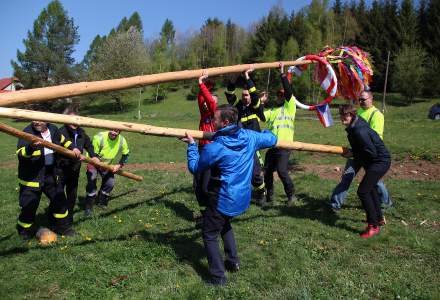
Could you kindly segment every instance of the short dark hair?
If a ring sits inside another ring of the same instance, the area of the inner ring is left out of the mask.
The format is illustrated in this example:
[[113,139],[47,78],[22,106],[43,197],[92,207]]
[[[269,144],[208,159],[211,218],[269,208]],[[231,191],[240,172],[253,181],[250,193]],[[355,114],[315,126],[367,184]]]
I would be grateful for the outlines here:
[[220,117],[222,121],[224,121],[228,120],[230,124],[237,124],[238,118],[238,112],[237,108],[231,105],[227,104],[223,104],[223,105],[218,106],[216,110],[220,112]]
[[356,115],[356,109],[354,105],[350,104],[339,105],[339,113],[340,115],[351,114],[354,116]]
[[78,115],[78,112],[76,108],[72,106],[68,106],[64,109],[63,114],[68,115],[72,114],[77,115]]

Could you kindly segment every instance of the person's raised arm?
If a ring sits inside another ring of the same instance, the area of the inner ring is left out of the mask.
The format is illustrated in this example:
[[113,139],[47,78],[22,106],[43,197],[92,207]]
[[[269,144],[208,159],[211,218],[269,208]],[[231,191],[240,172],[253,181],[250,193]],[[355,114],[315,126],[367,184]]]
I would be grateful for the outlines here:
[[284,72],[284,65],[281,61],[279,64],[280,68],[280,71],[281,75],[280,75],[283,88],[284,92],[284,96],[286,101],[290,101],[292,97],[293,94],[287,76]]
[[199,106],[204,104],[205,102],[208,109],[212,114],[215,112],[216,106],[216,102],[213,97],[207,86],[206,86],[204,82],[208,77],[208,72],[204,69],[201,76],[200,76],[198,81],[200,90],[203,97],[198,99],[199,103]]

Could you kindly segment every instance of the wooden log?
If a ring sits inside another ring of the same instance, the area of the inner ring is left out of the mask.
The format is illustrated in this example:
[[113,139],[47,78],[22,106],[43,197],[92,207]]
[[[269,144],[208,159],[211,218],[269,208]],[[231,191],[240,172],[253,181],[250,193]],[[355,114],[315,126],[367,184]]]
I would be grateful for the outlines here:
[[[58,114],[34,111],[11,108],[6,108],[0,107],[0,117],[5,117],[32,120],[37,120],[56,123],[67,124],[73,124],[78,126],[108,129],[118,129],[122,131],[136,132],[149,135],[175,137],[180,138],[184,137],[187,132],[196,139],[211,139],[213,133],[194,130],[160,127],[143,124],[105,120],[86,117]],[[344,154],[345,148],[338,146],[325,145],[305,143],[293,141],[291,142],[283,141],[279,141],[276,146],[280,148],[293,150],[317,152],[336,154]]]
[[[61,146],[55,144],[44,140],[31,134],[18,130],[12,127],[2,123],[0,123],[0,131],[8,134],[28,141],[32,143],[39,142],[45,147],[53,150],[65,156],[76,159],[74,152]],[[112,172],[112,166],[101,162],[96,162],[88,157],[82,156],[83,161],[91,164],[98,168],[104,169],[108,171]],[[138,181],[142,181],[143,179],[142,177],[129,172],[120,170],[114,174],[116,174]]]
[[[57,99],[97,93],[102,92],[106,92],[131,88],[160,83],[167,82],[191,79],[200,77],[204,69],[188,70],[155,74],[108,80],[89,82],[84,82],[47,87],[23,90],[0,94],[0,106],[7,107],[12,107],[21,104],[27,104]],[[251,66],[255,69],[262,69],[275,68],[279,66],[279,62],[274,62],[270,63],[264,63],[239,65],[211,68],[206,69],[210,77],[224,74],[245,72]],[[307,64],[312,62],[304,59],[304,61],[284,61],[285,66]]]

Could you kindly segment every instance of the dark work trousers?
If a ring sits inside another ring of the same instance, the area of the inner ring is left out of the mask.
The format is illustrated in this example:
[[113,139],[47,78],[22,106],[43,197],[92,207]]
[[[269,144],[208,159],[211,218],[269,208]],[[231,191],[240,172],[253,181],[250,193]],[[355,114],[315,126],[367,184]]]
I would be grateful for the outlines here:
[[42,193],[46,195],[50,202],[48,210],[48,217],[50,226],[55,227],[59,229],[63,229],[67,222],[68,211],[66,198],[64,193],[60,192],[55,173],[54,167],[46,167],[46,170],[43,185],[39,188],[34,188],[20,185],[19,200],[21,211],[19,215],[19,222],[27,224],[33,224],[35,221],[36,212],[39,205]]
[[239,264],[239,259],[237,253],[235,240],[233,230],[230,223],[232,217],[226,216],[217,211],[217,209],[210,206],[208,206],[203,213],[202,234],[204,244],[207,255],[208,261],[209,272],[214,279],[221,279],[225,277],[225,268],[223,259],[219,249],[218,237],[220,234],[223,241],[225,256],[225,260],[235,264]]
[[98,169],[88,164],[87,169],[87,184],[86,188],[87,196],[92,197],[97,196],[97,181],[98,173],[102,177],[102,181],[100,191],[103,195],[109,196],[114,187],[115,182],[114,173],[110,172],[110,171]]
[[257,151],[254,156],[254,160],[252,176],[251,182],[253,187],[254,187],[255,192],[264,192],[264,186],[265,188],[264,182],[264,178],[262,174],[262,160],[260,155],[258,151]]
[[[197,201],[201,209],[202,209],[207,206],[208,190],[208,185],[211,175],[211,171],[212,170],[208,169],[203,172],[195,174],[193,180],[193,186]],[[198,148],[199,154],[202,152],[203,146],[201,145],[200,144]]]
[[366,171],[365,169],[365,174],[358,188],[357,193],[360,199],[364,209],[366,211],[367,223],[371,225],[377,226],[380,219],[384,218],[381,210],[379,196],[377,191],[376,186],[378,182],[386,173],[390,167],[390,163],[384,163],[386,164],[375,165],[373,169],[371,165]]
[[59,178],[59,183],[61,190],[66,192],[67,205],[69,212],[68,218],[70,223],[74,222],[73,221],[74,210],[77,197],[78,182],[80,173],[80,169],[76,170],[67,169],[63,167],[61,176]]
[[284,190],[288,198],[292,197],[294,193],[294,186],[293,182],[290,177],[288,171],[288,166],[289,158],[291,151],[283,149],[272,148],[267,151],[265,159],[265,172],[264,179],[266,188],[269,195],[273,195],[273,172],[276,171],[284,187]]

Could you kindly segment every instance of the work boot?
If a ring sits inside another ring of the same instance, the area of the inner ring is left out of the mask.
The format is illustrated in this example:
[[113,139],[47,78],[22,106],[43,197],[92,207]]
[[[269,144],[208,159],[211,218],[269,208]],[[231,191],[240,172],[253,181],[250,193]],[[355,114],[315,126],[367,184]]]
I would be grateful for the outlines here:
[[91,196],[87,195],[84,204],[84,210],[85,208],[84,215],[86,217],[91,217],[93,213],[93,206],[95,202],[96,198],[96,196]]
[[265,190],[263,189],[259,190],[255,190],[254,192],[254,196],[256,204],[262,208],[264,208],[267,204],[265,197]]
[[26,241],[30,240],[34,237],[36,233],[36,229],[34,225],[28,228],[25,228],[17,224],[16,227],[18,234],[22,240]]
[[74,229],[72,228],[72,224],[70,223],[68,218],[66,217],[67,218],[56,219],[56,220],[53,226],[49,226],[52,228],[50,228],[51,230],[59,235],[71,237],[76,235],[76,233]]
[[101,192],[99,192],[97,201],[97,205],[102,208],[106,208],[108,205],[109,200],[109,196],[104,194]]

